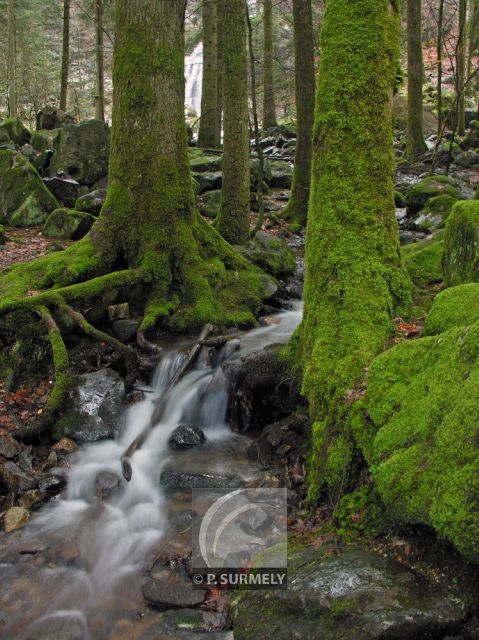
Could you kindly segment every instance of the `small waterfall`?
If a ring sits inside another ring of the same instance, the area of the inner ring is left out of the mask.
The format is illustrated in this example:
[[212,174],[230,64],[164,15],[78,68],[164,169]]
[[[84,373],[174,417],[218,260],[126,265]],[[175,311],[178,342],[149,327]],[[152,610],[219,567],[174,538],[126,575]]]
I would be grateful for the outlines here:
[[[212,449],[205,451],[209,469],[224,469],[228,457],[208,460],[221,444],[225,451],[237,449],[238,435],[232,433],[225,421],[228,399],[227,385],[220,364],[232,354],[225,346],[211,364],[200,357],[195,367],[172,389],[165,395],[168,383],[185,357],[184,353],[171,352],[163,357],[157,369],[146,399],[129,408],[125,427],[115,440],[107,440],[81,447],[71,458],[71,467],[66,470],[67,489],[57,502],[45,506],[26,528],[21,542],[22,548],[39,549],[47,560],[38,566],[7,562],[0,566],[0,579],[6,583],[21,576],[18,598],[28,603],[17,620],[12,622],[5,638],[18,639],[68,637],[61,632],[68,630],[74,640],[99,640],[112,637],[109,631],[116,621],[126,618],[134,619],[143,604],[140,586],[141,570],[147,564],[169,526],[165,496],[160,486],[160,475],[173,454],[168,443],[173,430],[180,424],[192,424],[203,429]],[[299,305],[292,310],[279,315],[277,324],[252,331],[241,338],[244,348],[234,357],[275,342],[284,342],[300,321],[302,311]],[[132,478],[129,483],[122,479],[120,459],[123,452],[150,421],[157,403],[163,398],[165,405],[160,424],[153,429],[144,444],[131,458]],[[96,494],[97,478],[105,475],[122,480],[107,500],[101,501]],[[193,449],[191,456],[199,455]]]
[[194,48],[192,53],[185,58],[185,106],[195,109],[198,117],[201,113],[202,73],[203,69],[203,46],[201,42]]

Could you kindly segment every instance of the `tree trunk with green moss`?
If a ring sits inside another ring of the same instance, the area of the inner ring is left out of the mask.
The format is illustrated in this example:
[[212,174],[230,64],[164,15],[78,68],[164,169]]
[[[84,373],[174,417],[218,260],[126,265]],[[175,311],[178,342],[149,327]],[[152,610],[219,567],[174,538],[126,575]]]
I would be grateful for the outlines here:
[[302,362],[304,394],[308,397],[313,421],[312,438],[313,451],[309,467],[309,496],[313,501],[326,484],[336,497],[346,483],[354,448],[349,422],[350,405],[360,392],[360,385],[365,377],[365,368],[373,357],[384,348],[393,330],[392,318],[399,305],[409,297],[409,282],[402,269],[393,195],[394,169],[392,105],[399,53],[399,22],[397,4],[391,0],[365,0],[359,3],[348,0],[328,0],[322,30],[322,52],[316,99],[311,195],[307,231],[304,321],[289,347],[291,356]]
[[63,5],[63,21],[62,44],[61,82],[60,91],[60,103],[59,105],[61,110],[66,111],[67,107],[68,86],[69,64],[70,38],[70,0],[64,0]]
[[8,99],[8,114],[10,118],[17,116],[18,109],[17,98],[16,69],[16,34],[15,13],[14,0],[8,0],[7,7],[8,50],[7,65]]
[[273,64],[273,11],[272,0],[263,0],[263,26],[264,48],[263,71],[263,130],[277,125],[276,115],[275,96]]
[[223,178],[221,207],[217,222],[217,229],[226,240],[232,244],[240,244],[249,240],[250,228],[250,185],[249,150],[248,93],[247,85],[246,18],[247,5],[245,0],[229,0],[223,4],[222,24],[225,36],[223,42],[223,126],[224,132],[223,149]]
[[224,0],[217,0],[217,81],[217,88],[218,92],[217,101],[218,106],[217,111],[217,138],[221,147],[221,138],[223,114],[223,36],[224,38],[223,29],[223,8]]
[[456,92],[457,114],[457,132],[459,136],[465,135],[465,110],[466,66],[467,16],[467,0],[459,0],[458,23],[458,38],[456,60],[457,64],[456,79]]
[[201,115],[198,138],[198,147],[218,149],[220,142],[218,135],[218,118],[217,114],[218,104],[217,40],[217,0],[203,0],[202,10],[203,46],[203,66],[201,108]]
[[102,0],[95,0],[95,20],[96,42],[96,65],[95,88],[95,119],[103,121],[105,117],[104,100],[104,45],[103,22],[103,11]]
[[310,191],[312,143],[312,134],[314,119],[314,104],[315,82],[314,57],[314,41],[311,0],[293,0],[294,39],[295,59],[295,94],[297,118],[297,134],[291,195],[287,206],[283,212],[283,217],[302,224],[306,223]]
[[423,124],[423,72],[422,31],[421,25],[422,17],[422,0],[407,0],[407,23],[408,83],[408,101],[407,134],[406,142],[407,146],[407,155],[410,160],[415,160],[428,150],[424,139]]

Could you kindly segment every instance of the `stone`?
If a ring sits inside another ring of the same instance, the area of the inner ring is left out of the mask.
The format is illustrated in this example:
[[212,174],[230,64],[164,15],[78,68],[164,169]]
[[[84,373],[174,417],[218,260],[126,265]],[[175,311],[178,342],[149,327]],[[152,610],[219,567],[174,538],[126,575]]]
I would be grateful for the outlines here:
[[80,189],[80,185],[77,181],[70,178],[63,178],[56,176],[52,178],[44,178],[43,181],[46,186],[49,190],[58,200],[60,202],[69,208],[73,208],[77,199],[78,199]]
[[35,155],[33,154],[35,153],[33,148],[32,145],[27,143],[27,144],[22,145],[22,146],[20,150],[21,153],[28,158],[30,158]]
[[12,531],[22,527],[29,521],[30,517],[28,510],[22,507],[13,507],[8,509],[4,517],[4,529],[7,534]]
[[48,217],[43,228],[43,236],[67,240],[79,240],[87,234],[94,224],[95,218],[87,213],[64,208],[60,208],[53,211]]
[[231,474],[220,474],[197,473],[169,471],[162,471],[160,478],[160,485],[169,489],[225,488],[237,488],[241,486],[241,480],[238,476]]
[[122,342],[128,342],[136,337],[137,331],[139,327],[140,323],[138,320],[122,319],[113,321],[112,326],[113,332],[118,339]]
[[462,148],[467,149],[471,148],[474,149],[479,149],[479,120],[473,120],[470,125],[470,128],[461,144]]
[[11,141],[15,143],[17,146],[21,146],[30,142],[31,138],[31,133],[23,124],[18,118],[10,118],[0,122],[0,129],[4,128],[7,132]]
[[98,120],[87,120],[77,124],[69,124],[62,127],[54,141],[54,153],[49,173],[53,176],[62,172],[76,180],[82,185],[91,185],[107,175],[109,158],[110,136],[108,124]]
[[214,190],[221,189],[222,183],[222,172],[211,172],[207,173],[197,172],[192,172],[192,176],[197,185],[197,194],[201,194],[206,191],[210,190]]
[[295,255],[282,239],[263,231],[258,231],[252,240],[245,245],[235,247],[242,255],[268,273],[276,278],[293,275],[296,266]]
[[203,444],[206,440],[204,432],[197,427],[189,425],[179,425],[173,432],[169,440],[170,446],[177,449],[186,449]]
[[270,165],[271,169],[271,177],[269,181],[269,185],[273,187],[290,189],[292,184],[293,169],[290,162],[284,161],[271,161]]
[[422,210],[426,205],[430,199],[436,196],[447,195],[455,199],[460,199],[462,194],[460,185],[456,179],[443,175],[435,175],[426,177],[417,183],[409,187],[406,193],[406,206],[408,211],[408,215],[412,215]]
[[294,125],[286,125],[282,124],[271,127],[267,130],[268,137],[276,138],[281,135],[288,140],[296,138],[296,131]]
[[97,476],[95,480],[95,492],[96,496],[103,500],[108,499],[115,492],[120,488],[121,484],[121,480],[119,476],[113,472],[109,471],[101,471]]
[[479,282],[479,200],[472,201],[460,201],[455,204],[448,218],[444,239],[444,250],[442,263],[444,274],[444,281],[446,288],[469,282]]
[[200,213],[206,217],[215,219],[218,214],[220,210],[221,204],[221,190],[205,191],[198,199],[198,205]]
[[7,434],[3,435],[0,435],[0,456],[3,456],[5,458],[10,459],[14,458],[20,454],[22,450],[22,446],[14,438]]
[[72,452],[76,449],[78,445],[71,439],[66,437],[63,437],[58,441],[52,445],[52,449],[56,451],[68,452]]
[[64,111],[52,106],[47,106],[36,113],[36,130],[53,130],[59,128],[66,122],[71,122],[71,116],[67,116]]
[[112,437],[122,423],[124,391],[124,383],[117,372],[110,369],[101,369],[101,370],[76,376],[73,387],[70,393],[62,415],[54,425],[54,434],[59,438],[66,435],[72,438],[76,442],[91,442]]
[[33,475],[25,472],[16,464],[10,460],[0,466],[0,477],[2,477],[4,483],[10,492],[18,494],[32,488],[35,484],[35,479]]
[[204,155],[198,155],[190,158],[190,166],[192,172],[207,172],[212,173],[217,172],[222,170],[222,156]]
[[470,168],[479,165],[479,153],[475,150],[471,149],[467,149],[467,150],[460,153],[456,156],[454,161],[456,165],[466,168]]
[[148,579],[142,589],[143,595],[147,603],[152,606],[159,609],[188,608],[198,607],[204,602],[205,591],[194,589],[192,584],[180,579],[176,579],[172,578],[168,580],[160,580]]
[[78,198],[75,203],[75,210],[87,212],[95,216],[99,215],[105,201],[107,192],[106,189],[97,189]]
[[435,584],[430,583],[402,565],[370,551],[344,550],[339,557],[325,557],[324,552],[305,547],[294,550],[288,561],[288,588],[284,590],[238,591],[232,601],[235,640],[249,640],[256,637],[265,640],[289,640],[293,638],[320,638],[324,640],[393,640],[419,638],[441,639],[448,633],[458,631],[465,617],[465,606],[463,602]]
[[18,506],[22,507],[28,510],[34,507],[37,507],[44,502],[48,497],[46,493],[38,489],[33,489],[25,492],[18,500]]
[[276,458],[281,458],[287,453],[291,459],[291,463],[299,462],[304,462],[307,458],[309,443],[309,423],[307,417],[300,414],[295,413],[282,420],[266,426],[262,431],[258,438],[252,442],[247,451],[248,457],[252,460],[259,463],[264,467],[270,467],[274,462]]
[[108,305],[108,316],[110,323],[118,320],[129,319],[130,317],[129,305],[127,301],[126,303],[121,303],[113,305]]
[[58,135],[59,129],[54,129],[52,130],[45,130],[33,131],[31,139],[31,144],[33,148],[37,153],[41,153],[47,150],[51,150],[53,153],[54,139]]

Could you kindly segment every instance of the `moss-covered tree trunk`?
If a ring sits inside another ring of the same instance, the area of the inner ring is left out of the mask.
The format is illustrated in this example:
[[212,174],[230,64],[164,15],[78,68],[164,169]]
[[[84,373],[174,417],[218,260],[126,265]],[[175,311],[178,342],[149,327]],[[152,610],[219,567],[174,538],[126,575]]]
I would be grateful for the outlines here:
[[263,130],[277,125],[276,114],[274,78],[273,67],[273,9],[272,0],[263,0],[263,27],[264,47],[263,70]]
[[63,5],[63,22],[62,45],[61,81],[60,92],[60,109],[66,112],[67,104],[68,85],[69,65],[70,33],[70,0],[64,0]]
[[302,224],[306,222],[310,191],[312,143],[312,132],[314,120],[314,103],[315,81],[314,58],[314,41],[311,0],[293,0],[294,37],[295,63],[295,94],[297,118],[297,135],[293,176],[291,196],[283,215],[286,219],[291,219]]
[[217,111],[217,138],[220,146],[221,144],[221,138],[223,115],[223,35],[223,8],[224,0],[217,0],[217,79],[217,88],[218,92],[217,101],[218,106]]
[[408,85],[407,148],[407,155],[410,160],[415,160],[428,149],[424,139],[423,124],[423,61],[421,20],[422,22],[422,0],[407,0],[407,23]]
[[15,12],[14,0],[8,0],[7,7],[8,50],[7,65],[8,102],[8,113],[10,118],[17,116],[18,109],[17,98],[16,67],[16,35]]
[[401,266],[393,194],[394,166],[392,116],[393,91],[399,53],[399,22],[396,2],[389,0],[328,0],[322,30],[322,52],[316,99],[311,195],[307,231],[304,321],[291,344],[292,354],[299,347],[303,368],[303,389],[309,400],[313,421],[313,450],[309,470],[310,496],[313,500],[326,482],[333,491],[340,491],[346,480],[353,447],[348,420],[348,409],[371,358],[383,349],[392,331],[391,318],[400,303],[408,298],[409,284]]
[[103,121],[105,116],[104,111],[104,45],[103,22],[103,11],[102,0],[95,0],[95,20],[96,42],[96,65],[95,88],[95,119]]
[[217,229],[226,240],[232,244],[243,243],[249,239],[250,221],[249,217],[250,205],[249,136],[246,37],[247,39],[246,18],[247,5],[245,0],[229,0],[223,3],[222,23],[225,36],[223,40],[223,125],[224,131],[223,178],[221,208],[217,221]]
[[437,62],[437,81],[436,85],[437,91],[437,118],[438,122],[437,135],[437,139],[440,140],[443,132],[443,103],[442,96],[443,52],[443,45],[444,35],[443,31],[444,27],[444,8],[445,0],[439,0],[438,15],[438,28],[436,48]]
[[456,83],[457,122],[457,132],[459,136],[465,135],[465,106],[466,72],[466,57],[467,25],[467,0],[459,0],[458,17],[458,35],[457,52],[456,56],[457,60]]
[[198,146],[205,148],[218,148],[220,143],[218,136],[218,118],[217,114],[218,102],[217,44],[217,0],[203,0],[202,9],[203,51],[203,66],[201,108],[201,115],[198,138]]

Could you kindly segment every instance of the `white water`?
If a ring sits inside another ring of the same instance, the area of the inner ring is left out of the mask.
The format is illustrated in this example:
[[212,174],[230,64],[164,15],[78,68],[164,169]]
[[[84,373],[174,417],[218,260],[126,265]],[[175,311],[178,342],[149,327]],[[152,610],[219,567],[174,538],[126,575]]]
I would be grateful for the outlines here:
[[199,117],[201,113],[202,74],[203,66],[203,46],[201,41],[194,49],[192,53],[185,58],[185,106],[193,108]]
[[[193,424],[203,429],[209,442],[222,443],[234,449],[237,435],[232,434],[225,421],[228,399],[225,380],[220,366],[211,369],[201,358],[196,367],[169,393],[160,424],[153,430],[144,444],[131,458],[132,479],[103,503],[95,496],[95,483],[98,473],[108,471],[121,477],[120,458],[125,449],[150,421],[155,407],[154,400],[161,397],[171,377],[184,356],[172,353],[162,359],[146,399],[128,409],[125,429],[114,439],[81,447],[73,458],[71,467],[67,473],[67,489],[57,503],[45,507],[26,529],[23,546],[34,548],[40,541],[56,550],[53,567],[22,565],[30,595],[25,594],[21,579],[18,588],[21,599],[28,598],[28,605],[4,637],[21,639],[53,638],[65,628],[74,629],[73,639],[86,640],[109,637],[109,625],[126,613],[134,616],[141,601],[139,574],[168,528],[165,501],[159,482],[161,472],[171,457],[168,441],[173,430],[181,423]],[[278,323],[249,332],[241,338],[241,350],[235,357],[273,343],[286,341],[301,319],[302,310],[299,302],[294,309],[277,315]],[[18,578],[19,565],[0,564],[1,581]],[[212,461],[216,470],[219,461]]]

